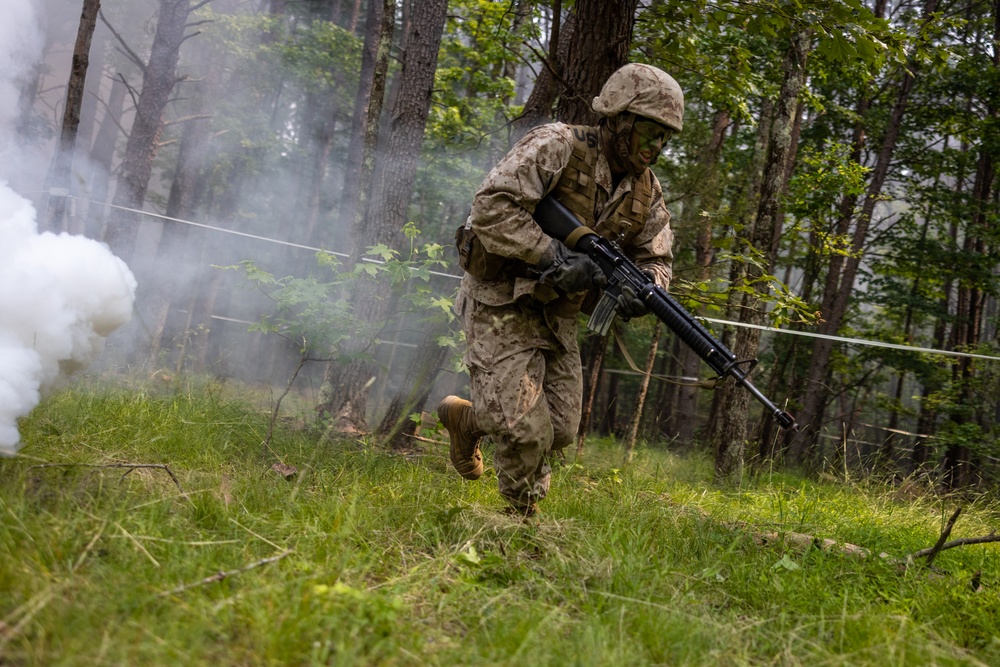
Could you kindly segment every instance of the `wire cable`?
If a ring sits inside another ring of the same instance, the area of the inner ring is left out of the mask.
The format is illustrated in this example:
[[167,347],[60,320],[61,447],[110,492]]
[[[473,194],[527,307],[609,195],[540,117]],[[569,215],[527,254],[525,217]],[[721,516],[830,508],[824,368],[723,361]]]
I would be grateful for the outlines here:
[[[758,325],[704,317],[698,317],[703,321],[722,325],[756,329],[781,334],[786,334],[825,339],[847,344],[862,345],[910,352],[999,361],[1000,357],[966,352],[919,347],[857,338],[852,338]],[[339,257],[350,257],[348,254],[306,245],[195,222],[146,211],[104,203],[109,207],[142,215],[251,239],[290,247],[328,254]],[[428,271],[433,275],[457,280],[461,280],[461,276],[435,271]],[[384,261],[363,257],[362,261],[383,265]],[[70,198],[90,201],[85,198],[71,197]]]

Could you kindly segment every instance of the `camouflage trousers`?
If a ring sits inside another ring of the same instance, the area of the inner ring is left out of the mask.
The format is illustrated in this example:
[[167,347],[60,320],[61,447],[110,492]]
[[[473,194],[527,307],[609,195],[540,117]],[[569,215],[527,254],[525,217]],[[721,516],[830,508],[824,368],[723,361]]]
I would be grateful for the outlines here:
[[581,363],[576,335],[577,325],[576,316],[562,317],[519,303],[491,306],[460,295],[459,312],[463,315],[467,342],[465,360],[470,372],[470,389],[474,412],[479,428],[488,433],[496,444],[494,463],[500,491],[514,507],[523,507],[544,498],[550,486],[551,469],[548,460],[551,451],[561,449],[575,440],[581,417],[582,387]]

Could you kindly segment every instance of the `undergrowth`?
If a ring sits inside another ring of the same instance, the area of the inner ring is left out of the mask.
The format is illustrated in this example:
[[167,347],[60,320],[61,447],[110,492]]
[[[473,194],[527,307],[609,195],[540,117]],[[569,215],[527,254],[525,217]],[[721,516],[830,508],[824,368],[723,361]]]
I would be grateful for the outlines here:
[[[1000,560],[996,543],[941,551],[931,567],[904,557],[933,544],[958,500],[868,483],[814,482],[786,474],[759,473],[737,488],[713,486],[711,462],[695,456],[678,457],[656,446],[641,447],[627,466],[615,442],[590,441],[582,459],[557,464],[541,518],[526,524],[504,514],[491,469],[478,483],[465,482],[450,470],[445,444],[421,443],[422,452],[396,456],[360,438],[321,444],[317,433],[285,423],[265,450],[268,414],[213,384],[168,387],[80,385],[45,400],[20,426],[24,444],[19,456],[0,461],[0,665],[965,665],[1000,664]],[[999,520],[994,498],[968,498],[953,537],[987,535]],[[832,549],[800,548],[780,538],[793,532],[838,542]],[[298,471],[287,477],[270,468],[277,461]],[[843,550],[844,543],[865,548],[866,558]]]

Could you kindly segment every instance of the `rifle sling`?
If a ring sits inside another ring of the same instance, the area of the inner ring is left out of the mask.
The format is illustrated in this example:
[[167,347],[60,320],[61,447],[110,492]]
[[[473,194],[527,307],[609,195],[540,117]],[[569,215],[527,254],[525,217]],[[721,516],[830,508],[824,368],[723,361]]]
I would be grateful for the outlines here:
[[617,322],[613,325],[612,329],[616,343],[627,363],[633,371],[637,372],[643,375],[649,375],[650,377],[680,386],[692,387],[713,390],[720,386],[726,379],[719,377],[706,379],[693,382],[676,380],[672,377],[650,373],[645,370],[640,369],[636,364],[629,353],[619,330]]

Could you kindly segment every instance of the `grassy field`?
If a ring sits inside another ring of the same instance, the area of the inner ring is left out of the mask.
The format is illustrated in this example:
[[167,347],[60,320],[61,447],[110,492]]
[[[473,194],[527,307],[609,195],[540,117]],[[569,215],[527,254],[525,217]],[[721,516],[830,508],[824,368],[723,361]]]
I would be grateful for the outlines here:
[[[899,559],[933,544],[958,501],[863,483],[816,483],[785,475],[762,474],[737,489],[713,486],[709,461],[647,447],[626,468],[614,443],[590,442],[584,458],[558,466],[540,520],[525,524],[503,514],[491,469],[479,483],[466,483],[449,470],[446,447],[423,443],[421,454],[392,455],[357,440],[318,446],[315,434],[284,424],[266,454],[267,410],[241,401],[219,385],[161,388],[87,385],[52,396],[21,423],[24,446],[18,457],[0,460],[0,665],[724,665],[1000,665],[1000,544],[975,545],[942,551],[929,569],[919,561],[907,568]],[[995,499],[968,498],[952,537],[987,535],[1000,521]],[[799,548],[782,539],[796,532],[839,542],[832,549]],[[270,468],[278,460],[299,470],[288,479]],[[867,558],[845,552],[843,542],[871,551]]]

